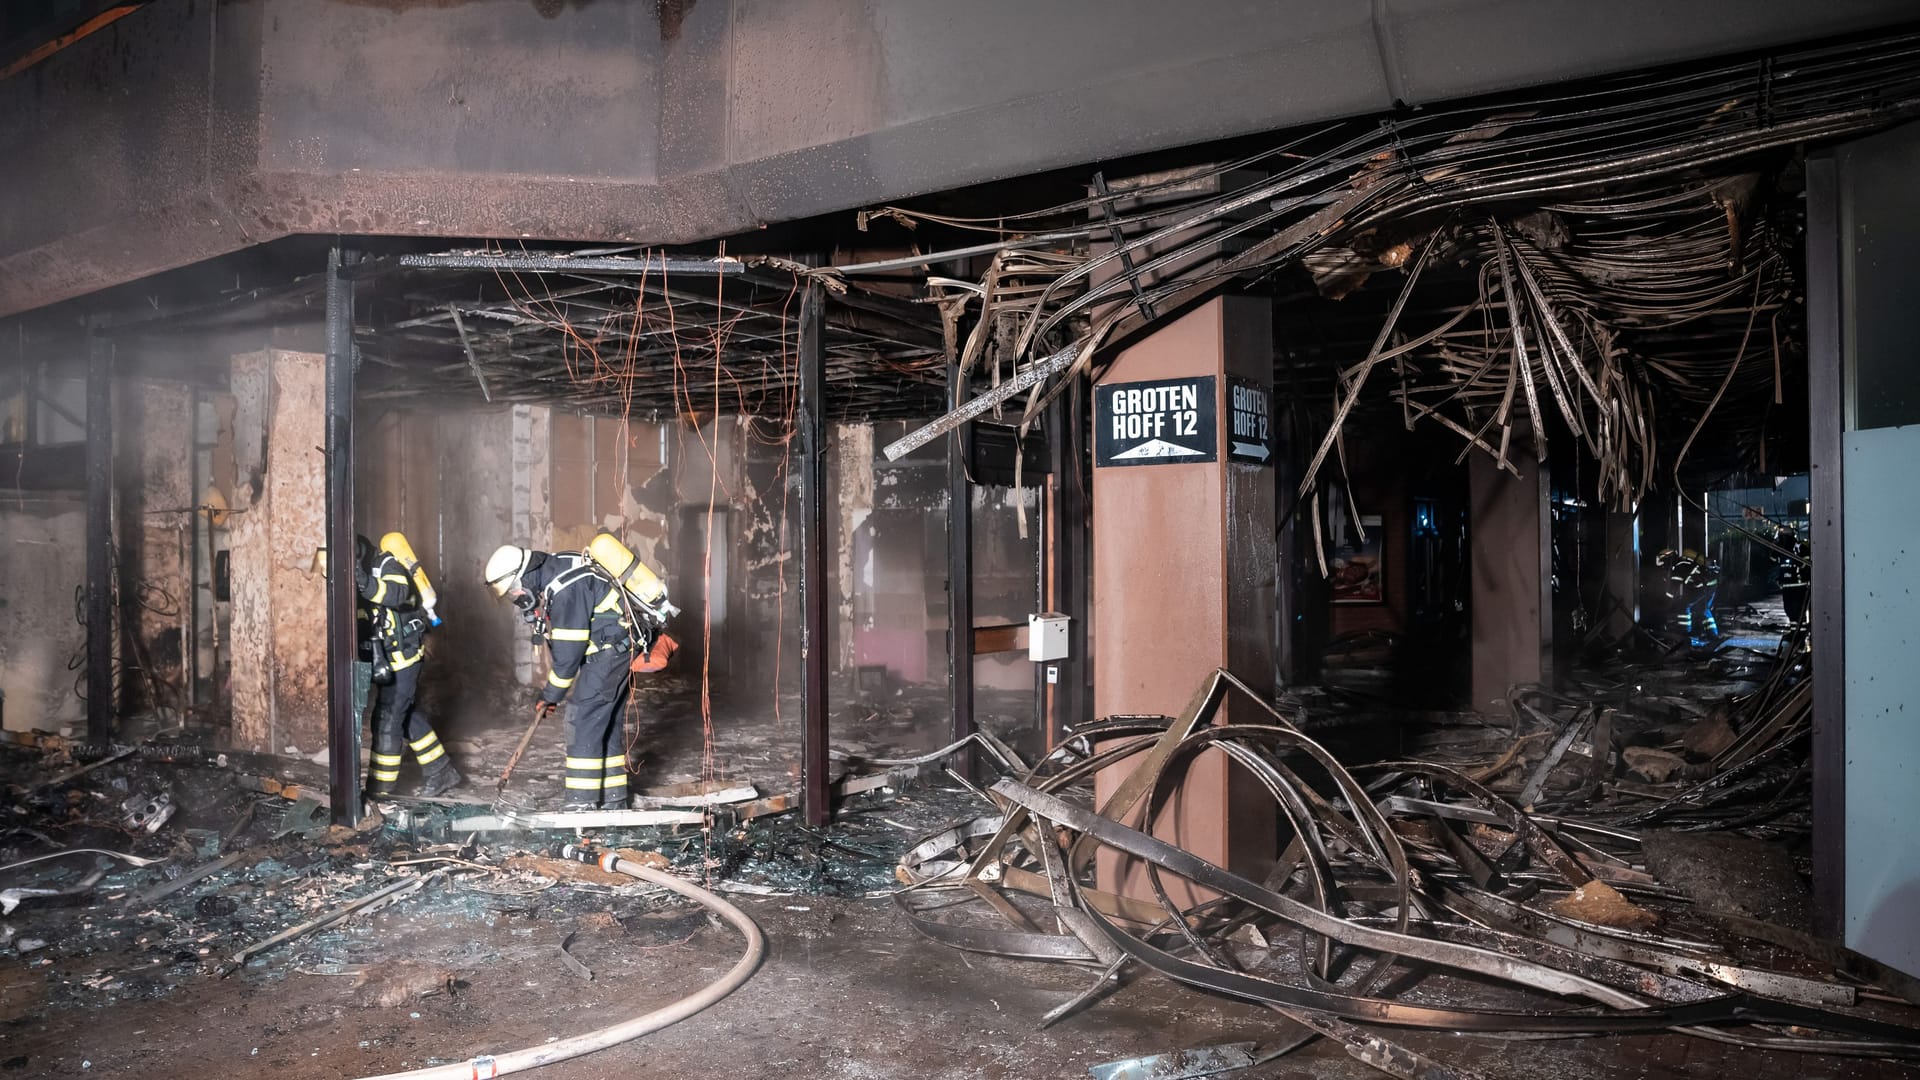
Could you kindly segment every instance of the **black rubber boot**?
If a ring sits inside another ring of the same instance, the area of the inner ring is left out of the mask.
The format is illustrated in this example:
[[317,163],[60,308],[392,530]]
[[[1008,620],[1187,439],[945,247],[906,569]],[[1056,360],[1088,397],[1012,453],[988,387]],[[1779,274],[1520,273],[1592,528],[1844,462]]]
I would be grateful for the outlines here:
[[450,763],[443,768],[430,771],[424,776],[419,792],[420,796],[429,798],[438,796],[460,785],[464,778]]

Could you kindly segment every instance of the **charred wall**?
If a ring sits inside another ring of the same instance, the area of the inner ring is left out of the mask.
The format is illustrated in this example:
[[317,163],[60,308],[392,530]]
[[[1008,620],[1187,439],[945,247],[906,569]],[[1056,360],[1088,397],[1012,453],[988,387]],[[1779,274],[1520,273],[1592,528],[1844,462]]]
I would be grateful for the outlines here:
[[[511,541],[547,550],[579,550],[599,530],[611,531],[664,576],[682,613],[668,629],[682,646],[676,662],[685,677],[709,679],[715,699],[754,710],[791,709],[799,688],[798,500],[787,444],[761,422],[732,418],[696,424],[577,415],[541,406],[393,407],[368,403],[360,408],[356,486],[358,526],[370,539],[395,526],[406,532],[436,584],[445,626],[433,635],[422,706],[454,735],[490,724],[505,705],[545,679],[544,652],[532,650],[519,619],[483,586],[479,569],[494,546]],[[940,460],[885,464],[874,448],[905,428],[837,424],[829,439],[829,528],[830,666],[836,701],[860,696],[863,670],[873,689],[944,685],[946,622],[944,467]],[[1001,605],[1025,617],[1032,585],[1031,553],[1013,574],[1025,592]],[[1031,686],[1027,663],[983,659],[982,671],[1015,670],[1010,687]],[[1012,517],[989,514],[985,536],[1013,530]]]
[[84,504],[80,492],[42,493],[9,492],[0,502],[0,657],[0,705],[6,730],[39,729],[65,731],[84,721],[84,705],[72,661],[85,651],[85,630],[76,617],[76,589],[84,580]]

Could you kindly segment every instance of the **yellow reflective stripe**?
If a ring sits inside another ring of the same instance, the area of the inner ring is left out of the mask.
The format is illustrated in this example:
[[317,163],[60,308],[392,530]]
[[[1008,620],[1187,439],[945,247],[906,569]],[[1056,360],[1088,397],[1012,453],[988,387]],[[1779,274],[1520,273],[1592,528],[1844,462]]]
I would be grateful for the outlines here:
[[601,777],[594,777],[568,777],[565,781],[565,788],[575,790],[599,790],[604,786]]
[[372,603],[378,604],[386,597],[387,586],[385,578],[376,579],[376,588],[373,595],[369,598]]
[[548,677],[549,684],[557,688],[566,689],[571,687],[574,683],[575,679],[571,677],[563,678],[556,673],[550,671]]
[[570,629],[554,628],[549,630],[548,635],[549,639],[556,641],[585,642],[590,639],[590,631],[586,629]]
[[384,765],[397,766],[401,764],[403,760],[403,754],[393,754],[391,755],[376,753],[372,755],[373,762],[378,765]]
[[397,656],[392,659],[390,666],[392,670],[397,671],[410,667],[420,662],[423,658],[424,650],[409,656]]
[[381,574],[380,580],[394,582],[404,586],[409,583],[408,577],[403,574],[399,575],[393,574]]
[[626,763],[626,757],[623,755],[619,756],[612,756],[602,759],[600,763],[602,767],[624,767]]
[[628,777],[625,772],[606,775],[603,779],[603,786],[610,787],[626,786],[628,783]]
[[416,751],[416,758],[419,764],[426,765],[443,758],[446,752],[444,746],[436,745],[429,751]]
[[399,770],[376,770],[372,770],[372,777],[377,782],[393,782],[398,780],[399,776]]
[[567,756],[565,760],[565,767],[572,769],[598,770],[603,767],[601,759],[593,758]]
[[436,732],[430,731],[417,740],[410,740],[409,745],[417,751],[425,749],[438,741]]
[[616,586],[594,609],[594,613],[598,614],[616,610],[620,607],[620,589]]

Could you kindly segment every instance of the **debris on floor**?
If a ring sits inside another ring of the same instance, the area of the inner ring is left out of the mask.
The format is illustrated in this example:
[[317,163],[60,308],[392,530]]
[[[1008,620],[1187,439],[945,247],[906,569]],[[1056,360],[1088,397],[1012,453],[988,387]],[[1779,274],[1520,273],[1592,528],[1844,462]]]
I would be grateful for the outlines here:
[[[316,788],[260,783],[272,761],[220,761],[194,748],[76,763],[69,747],[42,739],[0,742],[0,770],[22,795],[0,814],[0,892],[9,910],[0,946],[44,982],[41,1007],[92,1008],[195,991],[224,974],[260,988],[291,979],[338,985],[341,1005],[398,1021],[461,1005],[466,988],[508,969],[529,971],[528,986],[598,986],[718,925],[663,886],[609,866],[668,872],[720,892],[806,914],[824,901],[891,896],[920,934],[970,952],[1077,964],[1092,977],[1031,1017],[1044,1028],[1108,1000],[1146,971],[1264,1005],[1284,1019],[1277,1038],[1150,1053],[1087,1068],[1092,1076],[1176,1078],[1228,1074],[1322,1038],[1395,1075],[1466,1076],[1414,1033],[1584,1034],[1671,1030],[1753,1048],[1914,1058],[1916,981],[1804,934],[1807,901],[1780,887],[1799,873],[1788,845],[1806,828],[1806,682],[1797,643],[1784,643],[1778,661],[1658,657],[1561,694],[1516,687],[1508,725],[1461,716],[1428,725],[1395,761],[1330,750],[1362,707],[1325,698],[1224,729],[1206,723],[1235,682],[1216,674],[1185,717],[1120,717],[1081,729],[1034,767],[991,733],[922,753],[840,751],[834,824],[814,830],[756,783],[685,780],[639,791],[638,813],[677,815],[661,824],[571,816],[547,829],[531,801],[393,798],[352,829],[331,825]],[[1219,750],[1256,773],[1278,797],[1286,854],[1258,881],[1122,825],[1124,807],[1165,804],[1185,758]],[[941,778],[963,748],[998,774],[984,815],[971,788]],[[1108,892],[1093,870],[1096,852],[1151,872],[1147,891]],[[1090,778],[1103,765],[1144,761],[1116,800],[1091,807]],[[497,830],[472,828],[481,814],[512,820]],[[607,947],[640,936],[642,953]]]
[[1133,1058],[1092,1066],[1088,1071],[1095,1080],[1192,1080],[1250,1067],[1256,1063],[1253,1043],[1237,1043]]
[[[1033,770],[1008,771],[987,789],[993,811],[930,836],[900,861],[898,906],[926,937],[971,952],[1082,965],[1091,975],[1085,988],[1036,1021],[1047,1025],[1113,993],[1136,971],[1264,1004],[1300,1031],[1339,1041],[1356,1058],[1399,1077],[1461,1075],[1382,1033],[1394,1028],[1543,1037],[1671,1030],[1735,1045],[1819,1054],[1920,1058],[1920,999],[1911,980],[1831,946],[1805,946],[1805,936],[1689,897],[1653,873],[1652,845],[1627,825],[1652,821],[1777,835],[1805,812],[1804,785],[1786,751],[1805,735],[1807,686],[1792,639],[1759,686],[1738,696],[1724,717],[1737,736],[1695,745],[1704,779],[1620,792],[1618,742],[1663,738],[1629,700],[1587,701],[1528,689],[1515,692],[1516,723],[1541,723],[1550,739],[1506,733],[1476,772],[1466,753],[1348,766],[1224,670],[1209,677],[1180,718],[1119,718],[1087,726]],[[1208,752],[1226,753],[1277,799],[1286,853],[1259,879],[1231,871],[1126,823],[1154,815],[1178,794],[1187,760]],[[1268,712],[1259,723],[1210,724],[1230,694]],[[1094,805],[1090,781],[1099,768],[1136,762],[1119,786]]]

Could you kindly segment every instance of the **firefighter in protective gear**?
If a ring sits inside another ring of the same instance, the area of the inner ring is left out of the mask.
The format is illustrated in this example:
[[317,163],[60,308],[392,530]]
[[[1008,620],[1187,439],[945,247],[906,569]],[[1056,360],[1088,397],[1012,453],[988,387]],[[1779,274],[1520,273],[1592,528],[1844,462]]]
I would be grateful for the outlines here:
[[1682,552],[1667,548],[1656,555],[1655,564],[1665,572],[1664,586],[1667,597],[1676,603],[1678,609],[1677,622],[1687,632],[1693,645],[1706,645],[1718,640],[1720,635],[1713,609],[1714,600],[1719,582],[1720,568],[1716,563],[1690,550]]
[[410,748],[424,775],[420,793],[431,798],[457,786],[462,779],[432,727],[415,709],[428,625],[411,572],[391,553],[374,549],[361,538],[357,538],[356,583],[367,623],[378,689],[374,717],[374,737],[369,792],[376,797],[393,792],[406,750]]
[[1806,626],[1810,593],[1811,543],[1790,526],[1783,524],[1775,527],[1773,541],[1779,550],[1778,573],[1784,611],[1790,625],[1797,628]]
[[509,545],[497,549],[485,565],[485,578],[496,594],[510,599],[537,633],[546,637],[552,665],[538,708],[548,714],[572,694],[566,717],[565,809],[624,809],[629,805],[628,776],[624,742],[624,713],[628,692],[628,665],[635,634],[620,587],[585,554],[540,552]]
[[[1762,507],[1746,506],[1743,510],[1743,518],[1758,523],[1757,531],[1750,533],[1774,558],[1777,584],[1781,593],[1783,610],[1791,630],[1803,630],[1807,625],[1811,578],[1811,544],[1792,524],[1771,522]],[[1803,500],[1789,505],[1789,513],[1805,514],[1807,507]]]

